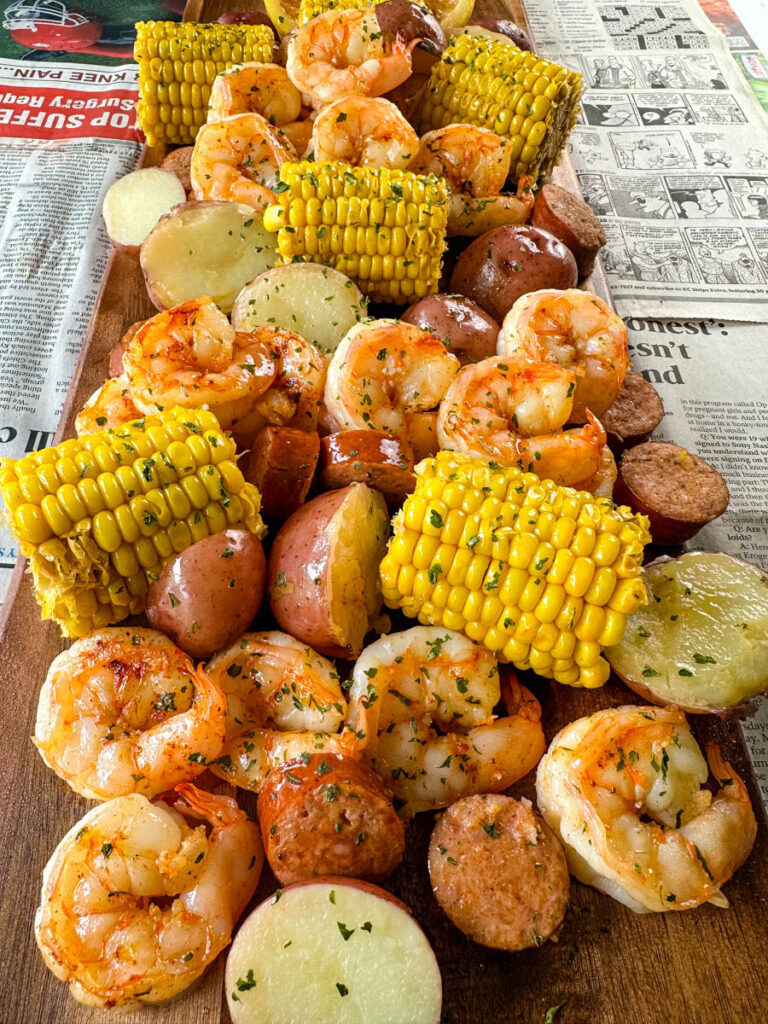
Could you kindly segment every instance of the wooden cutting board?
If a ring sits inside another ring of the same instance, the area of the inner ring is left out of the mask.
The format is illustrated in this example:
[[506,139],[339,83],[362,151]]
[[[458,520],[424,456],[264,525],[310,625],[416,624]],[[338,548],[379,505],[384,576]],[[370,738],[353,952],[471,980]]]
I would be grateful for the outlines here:
[[[564,1003],[555,1024],[767,1024],[768,1008],[762,1005],[768,983],[765,949],[768,932],[764,878],[768,876],[766,821],[737,724],[701,718],[693,726],[701,744],[714,738],[748,783],[759,821],[758,839],[751,858],[725,890],[732,906],[727,910],[705,907],[686,912],[639,916],[588,887],[573,882],[570,908],[558,943],[511,956],[475,946],[452,926],[431,895],[426,867],[426,852],[433,816],[423,813],[409,826],[406,859],[386,885],[411,907],[437,952],[444,980],[444,1024],[543,1024],[549,1007]],[[28,580],[17,567],[0,622],[0,803],[5,817],[0,852],[0,975],[4,983],[0,1007],[0,1024],[88,1024],[116,1020],[116,1013],[90,1010],[70,999],[64,985],[45,969],[33,939],[33,922],[45,863],[61,837],[92,806],[74,794],[46,768],[31,742],[39,690],[52,658],[66,646],[52,623],[41,623]],[[87,335],[61,423],[59,438],[72,435],[75,413],[107,375],[108,354],[131,323],[153,314],[137,264],[119,253],[114,255]],[[225,1024],[229,1019],[223,997],[223,955],[193,989],[171,1004],[141,1010],[129,1019],[160,1024]],[[565,723],[599,708],[635,701],[626,689],[614,681],[600,691],[580,691],[540,681],[534,685],[544,709],[543,721],[548,740]],[[188,20],[213,20],[228,6],[218,0],[190,0]],[[512,16],[525,25],[522,8],[497,0],[477,0],[482,16]],[[557,171],[556,179],[577,192],[579,188],[568,159]],[[276,884],[267,870],[254,903],[272,893]],[[597,293],[608,294],[604,275],[600,269],[590,285]],[[255,818],[255,798],[238,790],[239,801]],[[514,788],[516,795],[534,796],[530,778]],[[238,9],[256,5],[237,0]]]

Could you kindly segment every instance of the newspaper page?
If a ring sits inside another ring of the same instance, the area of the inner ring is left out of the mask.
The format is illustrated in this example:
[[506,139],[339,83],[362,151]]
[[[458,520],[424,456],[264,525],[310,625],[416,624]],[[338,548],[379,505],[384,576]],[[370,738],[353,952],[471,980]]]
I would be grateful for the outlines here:
[[[526,5],[539,52],[583,72],[585,87],[583,111],[568,143],[585,197],[602,220],[608,237],[604,257],[616,306],[623,315],[725,318],[768,323],[768,119],[733,59],[722,34],[713,27],[693,0],[663,5],[648,2],[572,4],[569,0],[527,0]],[[748,64],[757,75],[759,64],[753,59]]]
[[[0,0],[0,351],[0,457],[16,457],[51,444],[99,292],[111,249],[100,215],[103,194],[114,181],[139,165],[142,139],[134,127],[138,74],[132,60],[135,17],[179,18],[179,12],[154,1],[78,4],[77,11],[51,0]],[[0,529],[0,605],[4,597],[18,553],[7,530]]]

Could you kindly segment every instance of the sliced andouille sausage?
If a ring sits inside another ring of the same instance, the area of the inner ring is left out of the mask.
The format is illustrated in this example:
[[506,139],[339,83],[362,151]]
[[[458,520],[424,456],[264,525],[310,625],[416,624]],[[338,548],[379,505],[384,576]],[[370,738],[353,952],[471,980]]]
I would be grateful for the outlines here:
[[399,505],[415,487],[414,462],[413,452],[409,443],[382,432],[371,430],[349,430],[331,434],[321,439],[320,461],[321,469],[320,485],[327,490],[344,487],[353,482],[362,482],[381,492],[392,505]]
[[558,929],[564,917],[569,893],[569,872],[563,850],[554,834],[529,804],[501,794],[481,794],[460,799],[445,811],[436,824],[430,842],[428,863],[431,882],[436,898],[448,916],[459,929],[479,944],[493,948],[515,951],[540,945]]
[[597,254],[606,241],[604,230],[598,218],[584,201],[559,185],[547,184],[542,187],[536,198],[531,221],[534,226],[550,232],[571,250],[575,257],[580,279],[587,277],[592,272]]
[[259,794],[258,814],[267,860],[280,883],[288,884],[323,875],[350,876],[379,881],[392,873],[402,858],[404,847],[404,827],[393,806],[391,794],[379,776],[364,761],[317,753],[302,760],[289,762],[269,774]]
[[663,419],[664,409],[661,397],[652,384],[639,374],[628,369],[619,393],[610,407],[604,411],[600,418],[608,436],[608,443],[614,454],[618,456],[626,449],[647,441]]
[[282,521],[288,518],[305,500],[313,479],[320,453],[320,440],[318,434],[287,427],[268,426],[258,433],[251,446],[251,451],[243,469],[245,479],[259,489],[262,499],[261,515],[268,521]]
[[619,473],[614,489],[614,500],[619,504],[629,505],[633,510],[649,517],[653,543],[664,545],[678,545],[691,538],[698,530],[724,513],[729,503],[729,491],[721,474],[703,459],[673,443],[649,441],[625,451],[619,463]]
[[171,150],[162,161],[161,168],[172,173],[178,178],[182,185],[188,196],[191,192],[191,159],[194,146],[185,146]]

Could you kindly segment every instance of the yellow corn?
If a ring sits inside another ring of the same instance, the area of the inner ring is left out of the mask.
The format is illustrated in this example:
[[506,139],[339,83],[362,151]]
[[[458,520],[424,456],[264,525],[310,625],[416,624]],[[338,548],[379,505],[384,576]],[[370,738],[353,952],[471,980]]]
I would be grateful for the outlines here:
[[577,117],[582,87],[581,75],[516,46],[463,32],[444,52],[441,59],[433,65],[421,108],[421,132],[436,129],[452,123],[470,123],[493,131],[509,140],[512,154],[511,177],[530,176],[536,183],[548,176],[558,159]]
[[[164,561],[194,541],[231,526],[243,527],[259,537],[264,533],[258,489],[245,482],[235,462],[235,444],[220,428],[216,417],[208,410],[175,408],[116,428],[74,439],[16,460],[0,460],[0,494],[4,500],[9,526],[31,564],[35,592],[44,618],[56,620],[66,636],[81,636],[99,626],[110,624],[143,610],[148,583],[158,575]],[[71,465],[80,466],[74,483],[70,469]]]
[[134,57],[139,67],[139,99],[137,105],[138,122],[150,146],[162,143],[186,145],[193,142],[199,127],[206,122],[211,86],[216,76],[236,64],[247,62],[268,62],[272,60],[274,36],[270,28],[264,25],[206,24],[179,22],[149,21],[137,23]]
[[315,17],[330,10],[366,9],[383,0],[301,0],[299,8],[299,25],[303,25]]
[[308,261],[332,266],[354,280],[362,291],[376,300],[406,304],[438,291],[448,212],[449,191],[444,179],[431,175],[417,175],[407,171],[356,167],[340,162],[314,162],[284,163],[280,169],[280,180],[275,189],[279,200],[266,208],[262,222],[267,230],[277,233],[277,250],[283,263]]
[[459,630],[498,653],[500,659],[569,685],[596,688],[608,679],[609,665],[602,655],[603,647],[619,643],[627,618],[646,598],[640,575],[644,545],[650,541],[647,518],[587,493],[559,486],[517,469],[446,451],[419,464],[416,487],[394,519],[394,534],[380,568],[385,602],[424,623]]

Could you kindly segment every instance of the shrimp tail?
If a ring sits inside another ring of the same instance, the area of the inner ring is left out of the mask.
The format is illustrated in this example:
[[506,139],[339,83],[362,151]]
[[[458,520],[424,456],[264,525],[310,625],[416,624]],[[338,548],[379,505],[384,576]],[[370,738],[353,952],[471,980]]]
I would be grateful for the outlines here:
[[587,424],[585,424],[582,430],[582,434],[589,444],[596,448],[601,450],[607,442],[607,434],[601,422],[590,410],[586,410]]
[[226,825],[235,823],[244,817],[244,813],[238,806],[234,798],[215,794],[200,789],[191,783],[185,782],[175,786],[174,791],[179,794],[190,808],[202,816],[212,824]]
[[732,767],[723,757],[718,744],[711,742],[706,747],[707,760],[711,771],[719,785],[719,794],[725,798],[741,803],[750,803],[748,791],[745,784]]

